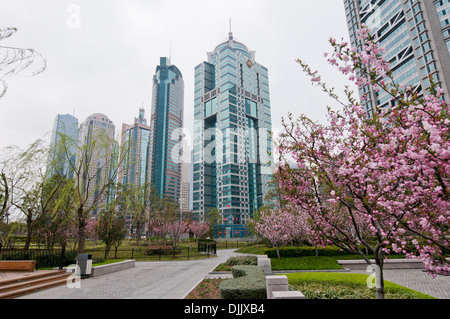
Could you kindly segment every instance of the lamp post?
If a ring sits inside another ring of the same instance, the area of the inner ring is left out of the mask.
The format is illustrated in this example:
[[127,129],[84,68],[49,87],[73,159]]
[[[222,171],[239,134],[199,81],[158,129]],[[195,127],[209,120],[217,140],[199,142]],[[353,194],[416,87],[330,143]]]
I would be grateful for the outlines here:
[[257,202],[258,198],[262,197],[262,195],[260,195],[256,197],[253,202],[254,209],[252,210],[256,210]]

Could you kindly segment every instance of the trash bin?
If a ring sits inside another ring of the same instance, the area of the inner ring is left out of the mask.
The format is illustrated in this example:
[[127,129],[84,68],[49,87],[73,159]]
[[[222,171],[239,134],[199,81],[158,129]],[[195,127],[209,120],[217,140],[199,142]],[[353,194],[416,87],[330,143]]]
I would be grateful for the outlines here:
[[77,259],[77,265],[79,268],[81,278],[88,278],[91,273],[92,269],[92,254],[78,254]]

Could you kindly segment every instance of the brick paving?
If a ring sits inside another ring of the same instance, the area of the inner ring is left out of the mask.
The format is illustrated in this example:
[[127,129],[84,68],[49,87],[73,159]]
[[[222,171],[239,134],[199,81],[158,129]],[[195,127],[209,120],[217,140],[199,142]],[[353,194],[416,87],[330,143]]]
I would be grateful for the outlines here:
[[420,292],[430,295],[439,299],[450,299],[450,276],[438,275],[434,278],[421,269],[400,269],[396,270],[384,270],[384,278],[389,281]]

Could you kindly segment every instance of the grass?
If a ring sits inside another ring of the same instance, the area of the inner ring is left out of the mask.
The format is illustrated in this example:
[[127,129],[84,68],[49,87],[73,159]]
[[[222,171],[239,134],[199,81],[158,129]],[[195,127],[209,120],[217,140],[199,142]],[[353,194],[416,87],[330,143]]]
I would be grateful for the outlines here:
[[105,261],[93,264],[92,263],[93,268],[94,266],[98,266],[105,265],[113,263],[120,262],[124,261],[126,259],[109,259],[105,260]]
[[[368,288],[367,283],[368,275],[364,274],[348,273],[323,273],[307,272],[305,273],[299,273],[287,274],[289,285],[295,290],[299,290],[305,295],[306,299],[376,299],[376,294],[375,289]],[[388,281],[384,281],[385,287],[385,299],[437,299],[430,296],[399,285]]]
[[[291,289],[300,291],[305,295],[306,299],[376,299],[376,294],[375,289],[367,287],[367,281],[368,275],[364,274],[346,273],[337,273],[307,272],[305,273],[297,273],[287,274],[289,284]],[[220,299],[220,291],[219,289],[220,283],[227,279],[206,279],[191,291],[185,299]],[[396,284],[385,280],[385,299],[437,299],[433,297]]]

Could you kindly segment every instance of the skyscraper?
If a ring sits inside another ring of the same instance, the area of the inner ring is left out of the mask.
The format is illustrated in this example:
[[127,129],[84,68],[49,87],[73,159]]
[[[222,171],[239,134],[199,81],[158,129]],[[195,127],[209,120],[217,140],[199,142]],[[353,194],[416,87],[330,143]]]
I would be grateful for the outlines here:
[[86,199],[86,205],[94,205],[94,215],[105,209],[109,199],[113,197],[112,190],[112,186],[117,182],[115,172],[117,172],[118,148],[115,139],[115,127],[112,121],[106,115],[99,113],[95,113],[90,116],[80,125],[76,164],[79,174],[77,182],[82,183],[79,188],[83,193]]
[[[363,23],[367,25],[377,37],[381,47],[385,49],[385,60],[390,62],[394,80],[399,84],[407,85],[420,94],[428,91],[430,87],[429,75],[444,91],[444,98],[449,101],[450,75],[450,14],[450,0],[344,0],[345,8],[350,36],[352,46],[362,50],[363,44],[357,37],[356,31],[361,28]],[[369,85],[360,89],[360,95],[369,94],[365,107],[369,113],[373,110],[374,106],[385,107],[391,106],[393,102],[389,94],[385,92],[375,92]]]
[[144,108],[139,108],[139,117],[134,119],[134,124],[130,125],[122,124],[121,147],[122,152],[120,161],[121,165],[118,175],[118,181],[123,185],[131,184],[137,187],[142,186],[149,182],[150,182],[150,141],[151,129],[147,122]]
[[[193,211],[199,220],[205,220],[210,210],[215,208],[220,212],[224,225],[245,225],[255,210],[261,205],[268,190],[268,184],[271,174],[268,152],[271,152],[271,120],[268,69],[255,61],[255,52],[250,50],[243,44],[235,40],[231,31],[227,40],[216,47],[213,52],[207,53],[208,60],[195,67],[194,127],[193,184]],[[231,235],[232,227],[227,227],[227,236]]]
[[184,83],[182,74],[176,66],[171,64],[170,60],[166,57],[162,57],[153,78],[152,110],[151,117],[151,136],[150,140],[151,160],[151,183],[155,188],[160,197],[167,196],[175,200],[178,205],[180,203],[180,199],[182,172],[182,153],[184,102]]
[[71,115],[67,114],[58,114],[55,119],[51,136],[49,160],[47,171],[49,176],[56,174],[62,175],[68,178],[73,177],[73,166],[75,164],[78,136],[78,119]]

